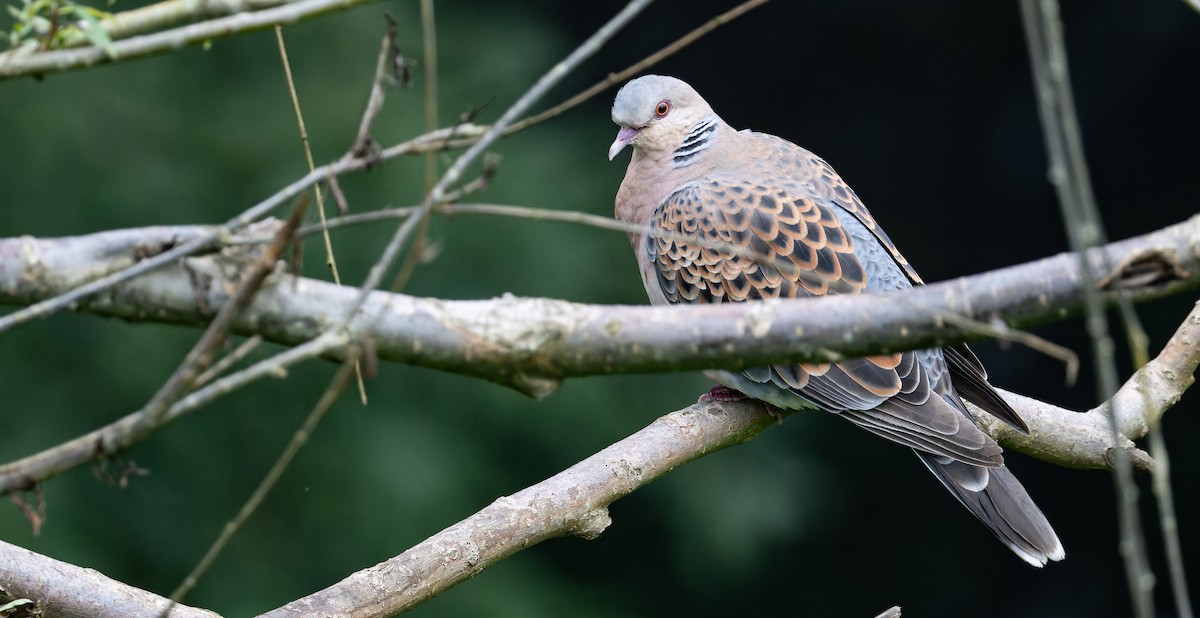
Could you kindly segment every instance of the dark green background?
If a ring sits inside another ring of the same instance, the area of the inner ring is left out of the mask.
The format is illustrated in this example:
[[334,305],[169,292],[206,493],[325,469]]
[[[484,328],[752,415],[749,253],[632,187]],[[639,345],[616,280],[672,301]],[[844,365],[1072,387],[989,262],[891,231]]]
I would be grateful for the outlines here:
[[[612,506],[614,524],[598,541],[555,540],[516,555],[416,610],[419,616],[642,616],[747,612],[862,617],[899,603],[910,616],[1122,616],[1130,613],[1117,544],[1111,479],[1104,473],[1065,470],[1014,455],[1007,460],[1054,524],[1068,551],[1068,560],[1037,572],[1015,558],[951,499],[908,453],[824,414],[802,414],[745,445],[683,467]],[[1067,247],[1045,164],[1016,2],[777,2],[728,26],[654,69],[689,80],[732,125],[780,134],[821,154],[843,173],[926,280],[935,281],[1052,255]],[[483,381],[386,363],[368,387],[373,402],[364,410],[349,396],[335,408],[245,530],[237,536],[187,602],[236,616],[267,610],[390,557],[506,494],[535,483],[694,399],[709,387],[698,375],[617,376],[570,380],[556,396],[539,403]],[[273,35],[266,31],[117,66],[0,84],[0,235],[61,236],[142,225],[222,222],[306,171]],[[80,468],[44,484],[49,520],[36,539],[15,507],[0,507],[0,538],[164,595],[175,587],[254,488],[319,394],[335,367],[314,362],[232,396],[160,432],[127,455],[153,474],[118,490]],[[1111,237],[1122,238],[1178,222],[1197,211],[1200,15],[1178,0],[1151,3],[1070,1],[1063,5],[1075,92],[1096,192]],[[0,443],[5,461],[28,455],[141,407],[184,355],[198,331],[64,314],[0,336]],[[449,298],[489,298],[506,292],[598,303],[644,303],[629,247],[621,234],[541,222],[462,216],[432,226],[440,256],[417,272],[406,292]],[[494,100],[479,120],[491,122],[540,75],[618,10],[619,3],[437,2],[442,122]],[[403,53],[421,60],[417,2],[386,1],[286,29],[290,55],[317,161],[336,159],[353,138],[374,66],[385,11],[397,16]],[[627,154],[609,164],[611,91],[554,121],[509,138],[492,149],[503,158],[496,180],[477,200],[609,215]],[[1060,363],[1022,347],[976,346],[997,385],[1082,410],[1097,402],[1083,326],[1075,320],[1036,331],[1081,353],[1084,371],[1078,385],[1065,387]],[[546,98],[547,107],[655,50],[734,3],[662,0]],[[1165,418],[1185,554],[1197,570],[1197,396],[1192,392]],[[413,203],[421,198],[424,162],[414,157],[342,181],[354,212]],[[374,136],[389,145],[422,131],[421,68],[412,88],[391,90]],[[334,238],[345,279],[357,283],[393,228],[381,225],[337,233]],[[1196,299],[1194,293],[1141,308],[1156,351]],[[1162,616],[1172,615],[1158,531],[1143,478],[1143,500]],[[323,277],[319,242],[309,243],[307,273]]]

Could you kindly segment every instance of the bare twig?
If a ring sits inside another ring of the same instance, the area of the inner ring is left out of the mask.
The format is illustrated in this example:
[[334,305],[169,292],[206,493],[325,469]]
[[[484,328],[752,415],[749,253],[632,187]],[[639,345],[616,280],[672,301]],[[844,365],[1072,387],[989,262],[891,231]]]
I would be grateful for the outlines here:
[[[347,216],[349,211],[348,202],[336,176],[330,175],[326,177],[326,183],[338,207],[338,212],[339,216]],[[324,234],[329,228],[329,219],[327,219],[314,228]],[[314,226],[300,228],[304,230],[313,230]],[[307,234],[301,234],[299,229],[296,237],[300,238]]]
[[[1029,47],[1039,111],[1050,161],[1049,177],[1057,192],[1071,247],[1078,255],[1085,278],[1092,281],[1093,265],[1085,258],[1085,251],[1103,242],[1103,228],[1093,197],[1070,88],[1068,63],[1062,36],[1057,0],[1020,0],[1024,26]],[[1154,614],[1152,594],[1154,579],[1146,553],[1137,503],[1138,493],[1127,452],[1117,448],[1114,452],[1115,467],[1114,480],[1116,487],[1120,533],[1120,552],[1123,557],[1135,615],[1139,618],[1151,618]],[[1117,390],[1118,378],[1102,295],[1098,289],[1089,286],[1085,290],[1086,327],[1092,342],[1100,400],[1104,399]],[[1115,416],[1110,419],[1113,444],[1121,438]]]
[[1194,615],[1188,591],[1188,582],[1186,577],[1178,523],[1170,481],[1170,463],[1160,423],[1152,423],[1148,435],[1148,450],[1155,463],[1153,470],[1153,490],[1158,502],[1160,521],[1166,551],[1166,555],[1174,600],[1179,618],[1190,618]]
[[371,135],[371,126],[382,109],[385,99],[384,85],[395,68],[394,60],[398,54],[395,43],[397,32],[396,23],[390,15],[386,15],[387,28],[382,38],[372,85],[353,145],[344,158],[351,159],[360,158],[371,159],[375,153],[376,144]]
[[[804,271],[794,265],[748,247],[734,245],[721,241],[669,230],[648,229],[644,226],[587,213],[498,204],[457,204],[452,202],[485,187],[490,177],[486,169],[484,175],[452,192],[445,195],[443,203],[435,207],[435,211],[443,215],[476,214],[553,221],[622,232],[633,235],[645,233],[657,237],[685,242],[702,247],[718,249],[734,255],[770,264],[782,273],[804,275]],[[418,206],[385,209],[336,218],[329,221],[329,229],[409,217],[419,210]],[[320,229],[310,225],[298,231],[301,236],[316,232]]]
[[[1070,349],[1054,343],[1027,331],[1008,328],[1003,322],[986,322],[970,319],[955,313],[935,313],[935,315],[967,330],[986,337],[1017,343],[1063,362],[1065,366],[1066,385],[1073,385],[1078,375],[1079,361],[1078,356]],[[920,311],[929,311],[928,308],[910,304],[913,309]]]
[[[423,55],[425,95],[424,100],[426,133],[438,128],[438,74],[436,26],[433,0],[422,0],[420,5],[424,54]],[[431,190],[437,179],[437,165],[436,154],[426,153],[426,167],[425,192]]]
[[105,272],[111,273],[96,279],[90,279],[96,271],[92,271],[87,282],[68,289],[55,296],[44,299],[0,318],[0,332],[22,323],[45,317],[81,301],[96,293],[143,275],[183,257],[220,246],[227,241],[232,242],[233,231],[252,223],[328,176],[360,171],[386,160],[414,153],[445,149],[453,139],[466,135],[479,135],[482,130],[474,125],[458,125],[426,134],[388,148],[370,159],[344,157],[337,161],[318,168],[216,228],[200,228],[201,232],[180,243],[172,241],[163,245],[171,248],[144,258],[132,252],[129,256],[139,258],[135,263],[124,261],[117,267]]
[[[288,58],[281,27],[276,25],[274,29],[277,41],[286,83],[296,118],[302,146],[309,174],[313,172],[315,167],[308,134],[304,122],[303,115]],[[341,285],[340,277],[331,241],[326,229],[323,238],[327,265],[330,269],[335,283]],[[324,198],[319,185],[313,185],[313,194],[316,200],[319,220],[323,229],[326,221]]]
[[[1188,589],[1171,484],[1169,458],[1159,419],[1148,413],[1158,405],[1152,398],[1157,389],[1147,389],[1140,393],[1145,401],[1149,453],[1156,463],[1151,469],[1153,491],[1158,507],[1161,531],[1163,536],[1172,591],[1179,618],[1192,618],[1193,614]],[[1150,362],[1149,353],[1150,340],[1130,300],[1122,295],[1118,299],[1118,313],[1123,323],[1135,371],[1140,371]],[[1167,346],[1178,345],[1180,339],[1188,337],[1189,331],[1200,318],[1200,311],[1196,306]],[[1193,345],[1192,360],[1200,356]],[[1183,374],[1191,377],[1191,372]]]
[[[510,205],[492,204],[468,204],[454,203],[465,194],[461,191],[446,196],[447,202],[437,207],[436,211],[445,215],[468,214],[478,214],[524,218],[569,223],[629,233],[644,231],[644,227],[616,220],[612,218],[576,211],[567,211]],[[408,206],[385,209],[333,218],[328,221],[329,229],[407,218],[417,210],[418,206]],[[316,226],[304,226],[297,231],[297,236],[305,236],[320,231]],[[691,237],[679,236],[684,239]],[[468,184],[464,188],[472,186]]]
[[[59,297],[48,299],[0,318],[0,332],[24,322],[45,317],[105,289],[134,278],[179,258],[220,245],[233,231],[263,216],[314,184],[326,178],[370,168],[384,161],[411,154],[432,152],[470,145],[485,133],[485,128],[468,123],[462,124],[433,131],[379,151],[352,149],[352,155],[316,169],[212,231],[138,263],[65,292]],[[717,26],[730,20],[759,4],[758,0],[753,0],[712,20],[707,24],[620,74],[642,69],[693,41]],[[378,112],[378,106],[368,105],[368,110],[364,115],[365,130],[361,129],[357,145],[364,148],[369,141],[370,118]],[[578,96],[558,107],[554,115],[541,114],[536,122],[541,122],[588,98]],[[589,90],[591,96],[619,80],[606,81]],[[6,54],[0,54],[0,80],[4,77]],[[531,126],[530,122],[522,122],[520,128]],[[509,134],[517,130],[511,127],[503,134]],[[23,69],[21,74],[38,72]],[[354,2],[367,0],[346,0]]]
[[224,526],[221,533],[200,561],[171,595],[171,605],[160,614],[160,618],[167,618],[170,609],[187,595],[219,555],[227,543],[257,509],[265,497],[274,486],[327,412],[344,390],[357,366],[358,354],[353,352],[342,365],[321,397],[285,449],[233,519]]
[[46,519],[46,507],[45,498],[41,488],[40,484],[35,484],[32,489],[36,500],[36,506],[32,505],[22,496],[16,493],[10,494],[10,501],[14,503],[24,516],[29,523],[33,534],[35,537],[39,535],[42,526]]
[[549,109],[515,123],[506,130],[505,135],[514,133],[549,120],[575,107],[603,91],[656,64],[706,35],[713,30],[732,21],[745,13],[765,3],[769,0],[748,0],[728,11],[719,15],[663,48],[619,72],[612,74],[586,90]]
[[[160,388],[142,410],[141,420],[135,424],[128,438],[136,442],[161,425],[163,418],[170,406],[195,385],[196,377],[210,365],[217,349],[227,338],[237,314],[249,304],[287,247],[305,209],[307,198],[303,196],[285,224],[277,232],[274,239],[247,267],[233,297],[218,312],[201,337],[177,369]],[[127,445],[116,443],[113,447],[123,450]]]
[[[1159,419],[1148,420],[1148,451],[1156,463],[1153,469],[1153,491],[1158,505],[1160,525],[1163,536],[1171,585],[1178,618],[1192,618],[1193,612],[1189,596],[1177,519],[1171,487],[1169,457]],[[1131,307],[1127,308],[1123,305],[1122,310],[1135,367],[1140,370],[1149,363],[1149,339]],[[1167,347],[1175,345],[1200,323],[1200,304],[1196,304]],[[1200,355],[1197,351],[1198,346],[1192,345],[1190,351],[1192,360],[1196,360]],[[1142,394],[1147,399],[1146,406],[1149,411],[1155,404],[1149,400],[1151,390]]]
[[[277,25],[274,28],[290,97],[293,105],[307,166],[310,173],[314,172],[315,166],[299,100],[288,58],[281,27]],[[323,195],[319,185],[313,185],[313,193],[316,200],[319,220],[321,225],[327,266],[330,270],[335,284],[342,284],[331,239],[325,224],[327,220]],[[360,402],[365,406],[368,402],[361,369],[356,362],[355,372]],[[344,197],[339,193],[339,204],[344,204]]]
[[223,373],[229,368],[247,356],[262,343],[262,338],[259,334],[250,337],[230,353],[220,359],[196,378],[195,382],[196,386],[202,386]]
[[444,203],[446,193],[450,187],[459,181],[468,166],[476,160],[502,133],[504,129],[554,85],[595,52],[622,27],[636,16],[652,0],[632,0],[614,17],[564,59],[554,66],[531,87],[472,145],[451,165],[427,194],[423,203],[405,223],[400,226],[369,271],[360,289],[359,296],[344,319],[348,322],[366,300],[369,293],[377,288],[385,272],[394,262],[401,248],[417,225],[426,218],[435,206]]
[[86,67],[114,61],[124,61],[169,51],[183,47],[235,34],[263,29],[280,24],[289,24],[337,10],[344,10],[372,0],[300,0],[295,2],[250,13],[239,14],[113,42],[112,47],[113,57],[104,49],[94,46],[71,49],[53,50],[31,53],[20,48],[0,54],[0,80],[30,75],[41,75]]
[[[426,132],[437,128],[437,83],[437,54],[433,0],[421,0],[421,14],[425,69],[425,95],[424,99]],[[389,288],[393,291],[400,291],[404,287],[419,264],[425,261],[424,257],[427,252],[429,217],[423,217],[420,222],[407,252]],[[425,155],[426,171],[424,191],[427,195],[438,182],[436,153],[430,152]]]
[[[129,438],[136,433],[134,427],[144,420],[144,412],[134,412],[108,425],[41,452],[14,462],[0,466],[0,493],[8,493],[33,486],[36,482],[50,478],[57,474],[92,461],[101,456],[114,456],[135,443]],[[168,409],[161,422],[168,423],[212,401],[266,377],[285,375],[288,367],[346,346],[350,342],[344,334],[326,333],[311,341],[259,362],[243,370],[220,379],[185,396]]]

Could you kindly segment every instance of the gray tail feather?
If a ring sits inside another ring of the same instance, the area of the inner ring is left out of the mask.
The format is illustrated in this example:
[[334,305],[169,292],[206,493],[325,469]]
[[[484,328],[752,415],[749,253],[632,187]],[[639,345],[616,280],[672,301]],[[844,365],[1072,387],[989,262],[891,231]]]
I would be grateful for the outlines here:
[[[1049,560],[1057,561],[1065,558],[1065,551],[1048,521],[1020,483],[1005,466],[982,468],[938,456],[916,451],[920,459],[954,496],[993,532],[997,538],[1027,563],[1040,568]],[[963,485],[962,479],[977,478],[982,473],[987,483],[979,492]]]

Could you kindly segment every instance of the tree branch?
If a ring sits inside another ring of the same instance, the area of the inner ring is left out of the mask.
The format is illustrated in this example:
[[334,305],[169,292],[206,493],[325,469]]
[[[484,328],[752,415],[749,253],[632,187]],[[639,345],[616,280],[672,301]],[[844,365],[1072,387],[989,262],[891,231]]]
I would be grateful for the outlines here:
[[[594,540],[611,522],[607,506],[676,467],[720,449],[748,441],[778,422],[758,401],[720,402],[709,401],[667,414],[645,428],[556,475],[490,505],[393,558],[353,574],[330,587],[263,614],[261,618],[281,618],[318,615],[330,618],[349,616],[385,616],[414,607],[514,553],[551,538],[573,536]],[[984,429],[1007,446],[1075,467],[1110,467],[1112,448],[1104,404],[1082,415],[1012,393],[1002,392],[1031,428],[1026,437],[985,413],[975,409]],[[1140,438],[1163,411],[1148,411],[1142,394],[1168,408],[1191,383],[1200,355],[1194,340],[1200,332],[1200,306],[1199,302],[1160,355],[1132,378],[1110,402],[1127,438]],[[1136,450],[1135,462],[1149,459]]]
[[546,480],[510,496],[502,497],[483,509],[391,559],[359,572],[328,588],[261,615],[265,618],[320,616],[327,618],[387,616],[410,609],[508,556],[550,538],[572,535],[594,540],[611,524],[608,505],[677,467],[707,454],[751,439],[776,422],[756,401],[697,404],[661,417],[647,427]]
[[[178,418],[217,396],[269,374],[272,368],[321,355],[340,358],[351,339],[371,339],[380,358],[483,377],[540,398],[549,395],[565,377],[611,373],[746,367],[774,362],[829,361],[883,351],[942,345],[979,337],[977,332],[950,314],[987,322],[1000,315],[1012,327],[1064,318],[1080,306],[1083,284],[1076,256],[1065,254],[1029,263],[897,293],[727,305],[672,307],[592,306],[545,299],[502,298],[484,301],[443,301],[375,291],[368,297],[363,314],[380,317],[346,335],[329,336],[328,326],[341,322],[359,290],[276,272],[234,322],[233,331],[295,346],[288,358],[262,363],[194,393],[171,408],[166,420]],[[28,237],[0,240],[0,303],[28,303],[55,294],[92,276],[125,267],[149,247],[207,235],[208,229],[145,228],[39,241]],[[203,309],[223,306],[228,301],[228,256],[213,254],[159,269],[81,302],[78,310],[128,319],[201,325],[211,318]],[[1196,285],[1200,250],[1200,216],[1150,234],[1107,245],[1089,257],[1097,263],[1119,264],[1095,284],[1145,300]],[[139,421],[134,414],[56,448],[0,467],[0,493],[21,489],[64,470],[127,449],[126,432]],[[1073,467],[1105,467],[1110,440],[1091,440],[1080,453],[1067,439],[1050,448],[1036,429],[1031,444],[994,429],[1001,439],[1011,439],[1017,449]],[[1077,420],[1054,408],[1058,424],[1047,424],[1046,432],[1060,436],[1066,427],[1108,428],[1088,416]],[[1033,413],[1048,404],[1022,404]],[[1175,376],[1191,374],[1176,362]]]
[[[370,294],[365,313],[384,316],[370,328],[352,334],[373,340],[380,358],[482,377],[536,396],[548,396],[562,378],[606,373],[692,370],[717,367],[735,369],[771,362],[825,361],[863,354],[953,343],[981,336],[943,317],[951,314],[989,323],[998,316],[1015,328],[1061,319],[1079,310],[1083,285],[1076,257],[1062,255],[902,292],[714,306],[591,306],[555,300],[506,297],[480,301],[446,301],[380,292]],[[126,230],[54,239],[0,238],[0,304],[28,304],[58,294],[93,277],[129,266],[145,248],[205,236],[208,229],[180,227]],[[219,308],[227,300],[226,258],[215,255],[186,260],[189,269],[203,275],[198,289],[178,264],[151,272],[78,304],[77,310],[131,320],[201,325],[210,319],[201,307]],[[1159,231],[1110,244],[1092,255],[1093,262],[1116,264],[1097,284],[1143,301],[1177,292],[1200,283],[1200,216]],[[234,324],[234,332],[293,346],[312,339],[342,316],[358,291],[316,280],[275,273]]]
[[36,76],[88,67],[103,63],[127,60],[170,51],[181,47],[236,34],[258,30],[282,24],[290,24],[334,11],[347,9],[372,0],[298,0],[283,5],[258,11],[238,14],[113,42],[110,51],[94,46],[58,50],[36,51],[20,48],[0,53],[0,80],[32,75]]
[[[156,3],[120,12],[99,20],[99,25],[113,41],[135,35],[160,29],[178,23],[255,11],[295,2],[299,0],[164,0]],[[82,41],[73,46],[83,45],[86,41]]]
[[[93,569],[79,567],[44,556],[20,547],[0,541],[0,605],[6,601],[5,597],[34,599],[36,603],[30,613],[21,615],[53,616],[57,618],[122,618],[159,615],[171,602],[167,599],[109,578]],[[172,618],[220,618],[213,612],[176,604],[168,615]]]

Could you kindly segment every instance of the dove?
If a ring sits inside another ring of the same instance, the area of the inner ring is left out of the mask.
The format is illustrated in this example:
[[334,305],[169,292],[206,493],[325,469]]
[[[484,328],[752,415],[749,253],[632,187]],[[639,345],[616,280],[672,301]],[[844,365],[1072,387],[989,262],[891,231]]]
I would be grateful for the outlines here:
[[[628,233],[646,291],[652,304],[755,302],[766,299],[815,297],[830,294],[855,294],[911,288],[924,283],[848,185],[825,160],[783,138],[730,127],[688,83],[672,77],[649,75],[629,81],[616,95],[611,116],[620,129],[608,152],[610,161],[628,146],[633,152],[615,201],[615,217],[640,231]],[[1049,522],[1005,464],[1001,447],[974,425],[963,398],[1027,434],[1028,427],[988,382],[983,365],[965,344],[826,363],[777,364],[738,371],[709,370],[704,373],[717,384],[712,397],[751,397],[785,410],[825,410],[879,436],[911,448],[935,477],[1010,550],[1034,567],[1065,558],[1065,551]]]

